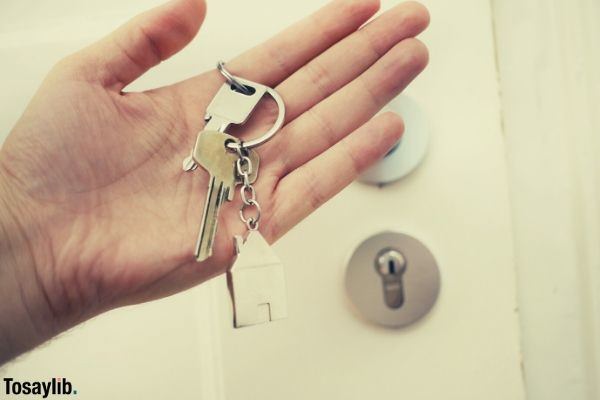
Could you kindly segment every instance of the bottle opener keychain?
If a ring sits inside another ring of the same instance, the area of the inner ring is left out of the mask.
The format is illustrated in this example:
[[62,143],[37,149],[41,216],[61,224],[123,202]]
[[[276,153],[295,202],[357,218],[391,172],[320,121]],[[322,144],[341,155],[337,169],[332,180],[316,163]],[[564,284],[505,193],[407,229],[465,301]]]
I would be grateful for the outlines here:
[[[204,129],[199,133],[191,155],[183,161],[183,171],[191,171],[200,166],[209,174],[208,189],[195,254],[197,261],[202,262],[210,257],[217,228],[219,210],[224,201],[233,201],[235,186],[240,186],[240,195],[243,203],[239,211],[240,218],[247,228],[246,238],[236,235],[234,241],[237,259],[227,273],[228,286],[233,305],[233,325],[237,328],[285,318],[287,314],[285,287],[282,264],[258,230],[261,216],[261,210],[253,184],[258,177],[259,157],[253,149],[270,140],[282,126],[285,118],[285,105],[279,94],[272,88],[234,76],[225,67],[224,62],[218,62],[217,67],[226,80],[208,106],[206,112]],[[265,94],[269,94],[276,102],[279,112],[272,128],[258,138],[245,142],[225,132],[231,124],[240,125],[245,123]],[[250,209],[254,209],[256,215],[249,217],[245,216]]]

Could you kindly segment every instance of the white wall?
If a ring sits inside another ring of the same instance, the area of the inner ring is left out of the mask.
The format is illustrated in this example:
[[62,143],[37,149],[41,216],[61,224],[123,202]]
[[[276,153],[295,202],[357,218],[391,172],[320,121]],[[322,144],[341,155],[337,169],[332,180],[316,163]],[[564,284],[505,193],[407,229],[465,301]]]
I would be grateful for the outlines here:
[[504,123],[512,202],[525,375],[528,398],[532,400],[594,400],[600,396],[600,250],[600,92],[600,53],[598,45],[600,34],[600,3],[595,0],[554,1],[538,0],[494,0],[494,10]]

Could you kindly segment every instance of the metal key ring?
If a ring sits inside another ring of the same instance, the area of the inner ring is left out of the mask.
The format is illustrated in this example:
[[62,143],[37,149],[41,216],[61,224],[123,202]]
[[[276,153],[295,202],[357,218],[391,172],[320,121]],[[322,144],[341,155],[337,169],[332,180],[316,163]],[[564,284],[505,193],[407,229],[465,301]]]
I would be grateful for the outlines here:
[[[278,109],[278,115],[272,127],[265,133],[261,136],[255,139],[243,142],[231,142],[227,144],[228,148],[235,150],[242,148],[249,149],[262,145],[272,138],[279,130],[283,125],[285,118],[285,103],[279,94],[273,89],[269,87],[265,87],[268,94],[273,98],[277,105]],[[253,93],[247,93],[248,89],[247,88],[258,84],[233,75],[225,68],[225,63],[219,60],[217,67],[222,74],[232,86],[250,96]]]
[[252,93],[247,87],[239,82],[225,67],[225,63],[222,61],[217,61],[217,68],[219,71],[225,78],[229,84],[233,86],[239,91],[246,95],[251,95]]

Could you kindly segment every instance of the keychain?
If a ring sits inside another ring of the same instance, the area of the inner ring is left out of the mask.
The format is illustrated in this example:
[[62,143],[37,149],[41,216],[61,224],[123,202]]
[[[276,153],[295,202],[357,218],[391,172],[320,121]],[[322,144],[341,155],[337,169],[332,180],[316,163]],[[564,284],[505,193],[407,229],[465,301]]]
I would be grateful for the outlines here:
[[[287,317],[283,266],[258,230],[261,212],[253,184],[258,177],[259,157],[253,148],[262,145],[274,136],[283,125],[285,114],[285,106],[279,94],[272,88],[234,76],[227,71],[223,62],[218,62],[217,67],[226,80],[207,108],[205,119],[206,123],[204,130],[199,133],[191,155],[184,160],[183,167],[184,171],[191,171],[200,166],[209,173],[208,190],[195,251],[196,260],[203,261],[210,257],[217,228],[219,210],[224,201],[233,201],[235,187],[240,185],[240,195],[243,203],[239,213],[248,230],[246,238],[239,236],[234,237],[237,259],[226,275],[233,306],[235,328],[253,325]],[[246,122],[264,94],[269,94],[278,106],[279,114],[272,128],[258,138],[245,143],[225,132],[231,124],[239,125]],[[253,217],[245,217],[251,207],[256,211]]]

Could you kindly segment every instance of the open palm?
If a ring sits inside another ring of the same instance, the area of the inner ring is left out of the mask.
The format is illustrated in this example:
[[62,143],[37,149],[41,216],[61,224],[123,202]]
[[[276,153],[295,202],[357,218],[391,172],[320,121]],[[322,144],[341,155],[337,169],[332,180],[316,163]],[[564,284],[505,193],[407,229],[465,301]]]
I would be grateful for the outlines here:
[[[181,171],[181,162],[189,153],[204,124],[204,110],[224,80],[215,69],[178,84],[141,93],[125,93],[125,87],[150,68],[179,51],[195,36],[206,11],[202,0],[176,0],[137,17],[106,38],[57,64],[1,149],[0,173],[17,188],[14,192],[21,202],[14,212],[27,225],[35,226],[32,250],[38,275],[52,309],[75,322],[115,306],[157,298],[187,288],[226,270],[233,258],[233,236],[245,231],[237,216],[239,199],[222,207],[213,257],[202,263],[195,263],[193,252],[206,192],[207,174],[200,170],[188,174]],[[228,68],[236,75],[277,88],[287,105],[286,125],[273,140],[257,149],[262,160],[256,188],[263,212],[260,231],[271,243],[351,182],[364,169],[384,154],[398,139],[403,129],[400,118],[392,114],[373,116],[423,69],[427,62],[426,48],[414,38],[428,24],[428,14],[418,3],[404,3],[362,26],[379,9],[377,0],[337,0],[268,41],[228,62]],[[273,111],[266,102],[241,134],[251,136],[271,123]]]

